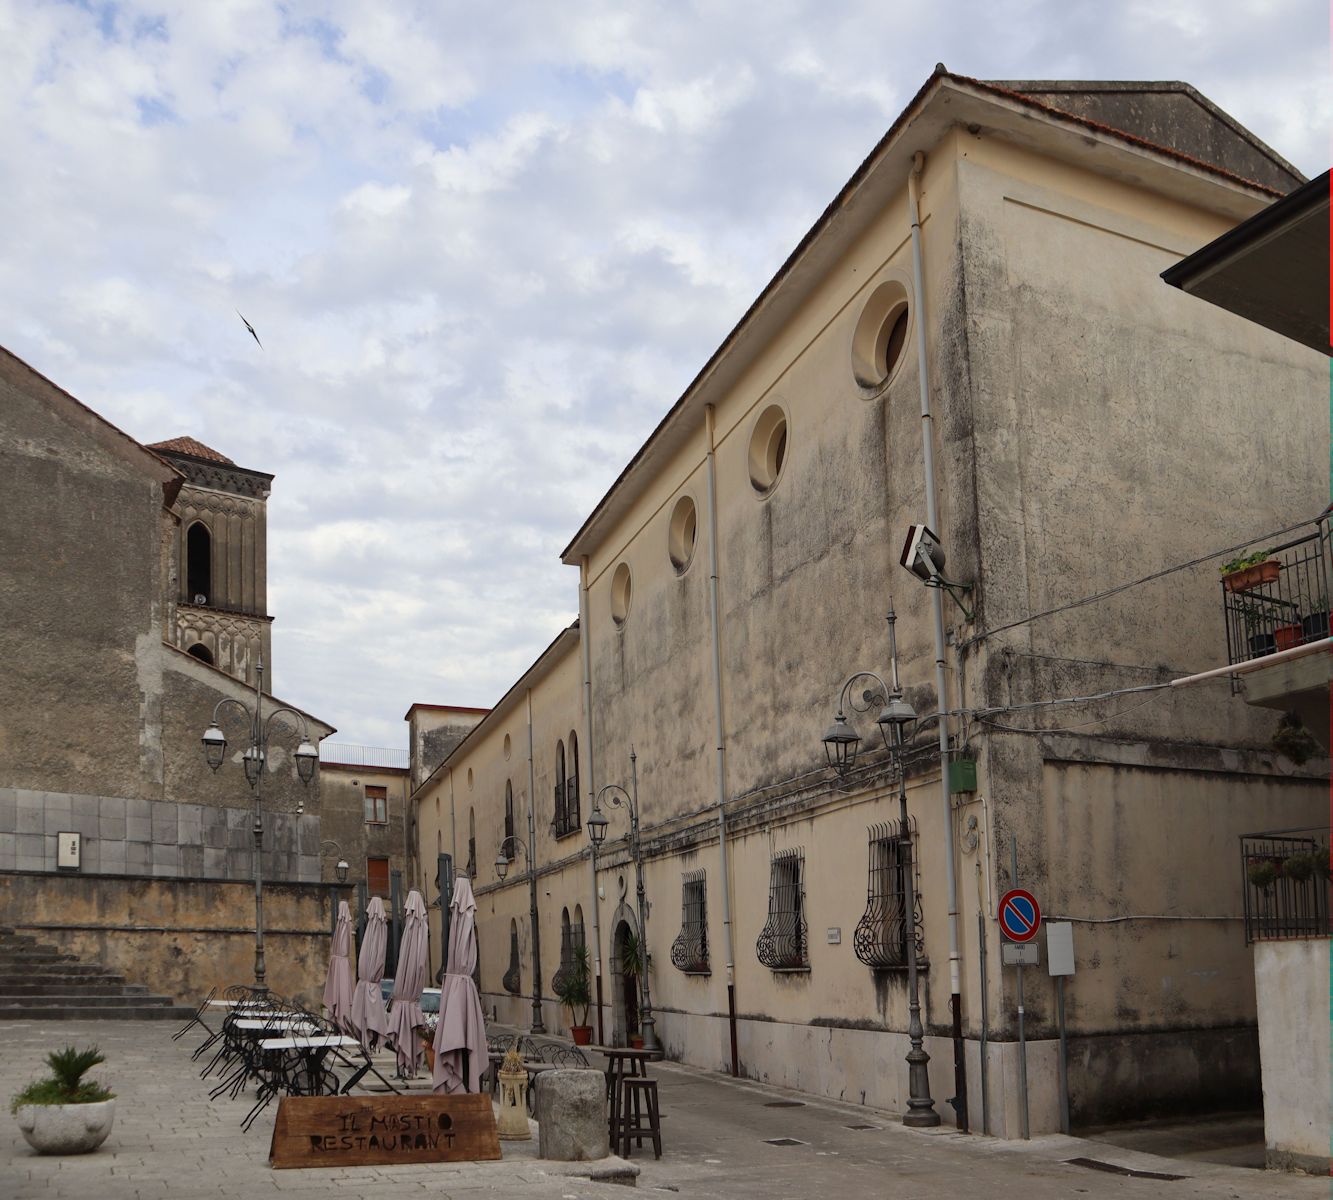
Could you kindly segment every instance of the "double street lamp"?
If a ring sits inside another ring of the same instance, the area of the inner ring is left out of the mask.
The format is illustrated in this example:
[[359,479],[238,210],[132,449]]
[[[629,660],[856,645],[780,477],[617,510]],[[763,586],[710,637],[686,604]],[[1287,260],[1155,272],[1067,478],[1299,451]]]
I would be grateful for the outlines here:
[[606,838],[609,821],[600,808],[604,796],[611,807],[627,807],[631,822],[630,849],[636,872],[636,892],[642,965],[640,980],[642,1000],[639,1022],[645,1050],[656,1051],[661,1048],[655,1033],[655,1022],[652,1012],[649,978],[646,922],[647,920],[638,803],[636,754],[631,746],[631,793],[618,784],[607,784],[598,791],[594,799],[593,810],[585,822],[595,855]]
[[510,834],[501,841],[494,865],[498,878],[503,882],[507,875],[513,857],[512,846],[521,849],[527,857],[530,899],[530,926],[532,931],[533,1013],[531,1032],[542,1034],[545,1030],[540,1004],[541,978],[536,869],[529,846],[519,836]]
[[[301,739],[294,755],[298,776],[307,787],[315,775],[319,753],[309,739],[308,728],[304,715],[291,707],[279,706],[265,716],[262,711],[264,666],[262,656],[257,659],[254,707],[232,697],[224,697],[215,705],[210,725],[201,737],[208,765],[215,773],[226,759],[228,741],[219,724],[220,715],[229,708],[235,708],[249,721],[248,742],[241,756],[246,778],[252,789],[254,800],[253,831],[253,866],[256,916],[254,973],[256,989],[266,992],[263,932],[262,859],[262,783],[268,760],[273,719],[285,714],[295,718]],[[298,803],[297,814],[304,811],[304,800]]]
[[933,1127],[942,1123],[929,1092],[928,1054],[924,1049],[919,996],[915,917],[915,900],[911,832],[908,819],[903,752],[905,742],[918,727],[916,712],[903,698],[899,678],[895,628],[896,616],[891,604],[888,612],[891,688],[873,672],[861,671],[851,676],[843,686],[834,723],[822,738],[829,764],[844,778],[854,765],[861,739],[846,717],[848,707],[858,712],[868,712],[875,692],[865,692],[860,704],[850,689],[859,680],[874,680],[886,701],[875,720],[894,765],[897,780],[900,817],[898,865],[902,881],[903,928],[908,971],[909,1037],[911,1048],[906,1057],[909,1068],[908,1112],[903,1116],[903,1124],[910,1127]]

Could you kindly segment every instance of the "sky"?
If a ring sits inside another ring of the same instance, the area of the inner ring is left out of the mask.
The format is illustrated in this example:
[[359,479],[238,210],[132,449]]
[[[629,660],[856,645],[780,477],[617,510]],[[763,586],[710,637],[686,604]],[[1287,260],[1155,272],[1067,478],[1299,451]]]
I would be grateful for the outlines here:
[[1176,0],[889,3],[782,0],[725,3],[331,0],[87,3],[0,0],[0,339],[12,351],[143,443],[189,434],[245,466],[274,473],[267,546],[275,693],[338,726],[335,742],[403,747],[411,702],[490,706],[577,613],[577,574],[558,554],[623,467],[938,62],[977,78],[1185,79],[1311,176],[1329,166],[1328,6],[1312,0]]

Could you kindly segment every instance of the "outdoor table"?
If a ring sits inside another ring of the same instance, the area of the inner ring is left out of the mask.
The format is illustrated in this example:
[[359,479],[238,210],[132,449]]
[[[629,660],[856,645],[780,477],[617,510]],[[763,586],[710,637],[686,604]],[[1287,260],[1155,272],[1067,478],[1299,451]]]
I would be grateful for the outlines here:
[[595,1051],[608,1059],[606,1071],[609,1103],[608,1127],[613,1137],[617,1126],[623,1079],[627,1077],[647,1077],[647,1062],[660,1060],[663,1056],[660,1051],[622,1047],[609,1047],[590,1045],[586,1049]]
[[270,1030],[283,1030],[293,1032],[315,1028],[305,1019],[275,1015],[270,1019],[253,1018],[245,1018],[232,1021],[232,1027],[239,1030],[247,1031]]
[[[306,1078],[311,1081],[318,1080],[324,1059],[330,1051],[348,1047],[360,1047],[359,1040],[341,1035],[324,1035],[310,1036],[297,1034],[292,1036],[262,1039],[259,1044],[264,1051],[275,1051],[294,1050],[299,1051],[306,1062]],[[347,1089],[365,1073],[363,1069],[347,1085]]]

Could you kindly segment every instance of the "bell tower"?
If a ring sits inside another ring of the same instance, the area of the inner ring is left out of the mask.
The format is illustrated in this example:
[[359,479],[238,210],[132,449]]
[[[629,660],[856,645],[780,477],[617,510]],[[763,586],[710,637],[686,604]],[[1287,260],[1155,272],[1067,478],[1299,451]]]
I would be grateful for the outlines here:
[[193,438],[180,437],[148,446],[186,477],[173,507],[179,518],[173,556],[173,581],[168,599],[168,638],[171,644],[253,686],[256,663],[262,653],[268,682],[272,680],[271,617],[266,612],[266,503],[273,475],[241,467]]

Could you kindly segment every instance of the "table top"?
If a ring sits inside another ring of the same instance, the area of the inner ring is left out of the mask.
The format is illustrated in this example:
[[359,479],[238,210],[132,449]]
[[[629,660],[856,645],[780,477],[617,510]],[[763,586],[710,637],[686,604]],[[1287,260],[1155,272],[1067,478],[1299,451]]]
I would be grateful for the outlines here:
[[587,1045],[579,1049],[591,1050],[608,1057],[620,1058],[638,1061],[654,1061],[663,1058],[661,1050],[638,1049],[629,1047],[614,1047],[595,1045]]
[[311,1029],[315,1027],[303,1019],[282,1017],[275,1019],[239,1019],[231,1023],[233,1027],[242,1030],[288,1030]]
[[360,1044],[357,1039],[336,1035],[324,1035],[315,1037],[295,1037],[267,1039],[259,1043],[264,1050],[326,1048],[356,1045]]

